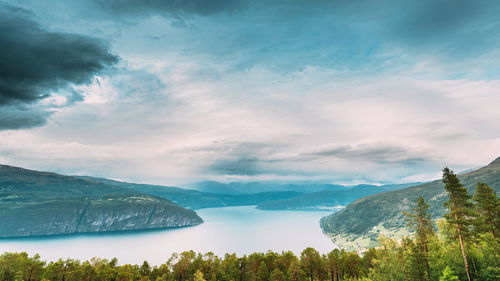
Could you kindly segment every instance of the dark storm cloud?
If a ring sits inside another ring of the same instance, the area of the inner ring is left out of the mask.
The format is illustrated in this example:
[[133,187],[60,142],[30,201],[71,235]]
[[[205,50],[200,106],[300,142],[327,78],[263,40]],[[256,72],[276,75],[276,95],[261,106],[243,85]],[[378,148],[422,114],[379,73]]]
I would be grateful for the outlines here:
[[386,145],[375,145],[354,147],[349,145],[344,146],[339,146],[330,148],[320,149],[313,152],[303,154],[303,156],[312,157],[327,157],[366,161],[383,164],[394,163],[409,165],[421,164],[428,161],[427,159],[413,156],[411,152],[404,148]]
[[234,155],[226,156],[225,158],[219,159],[209,164],[205,169],[205,171],[213,174],[220,175],[243,176],[252,176],[266,174],[282,175],[301,174],[297,171],[291,172],[279,166],[279,162],[283,163],[287,159],[265,159],[254,156],[246,155],[241,155],[237,153]]
[[26,10],[0,3],[0,120],[3,128],[9,127],[13,129],[27,127],[31,127],[44,124],[43,118],[44,114],[35,114],[31,118],[27,118],[28,114],[26,109],[21,110],[23,118],[10,116],[13,110],[5,107],[9,105],[31,104],[50,95],[55,91],[68,88],[71,93],[69,103],[82,99],[75,90],[69,89],[71,85],[89,83],[94,75],[98,74],[107,67],[117,62],[118,58],[109,51],[108,47],[102,40],[82,35],[67,33],[50,32],[36,22],[33,14]]
[[269,172],[268,168],[264,168],[264,165],[275,161],[269,158],[270,153],[271,154],[284,144],[278,143],[244,142],[224,141],[220,141],[209,146],[200,148],[199,150],[212,155],[215,159],[208,163],[204,168],[205,171],[219,175],[237,175],[248,176],[261,174]]
[[[237,142],[221,142],[209,147],[201,148],[202,151],[213,153],[215,159],[203,168],[207,172],[219,175],[227,175],[252,176],[266,174],[285,175],[290,174],[290,171],[283,167],[283,164],[298,163],[306,163],[323,162],[327,159],[341,159],[356,162],[367,162],[382,165],[395,165],[411,167],[428,164],[432,164],[432,160],[424,157],[406,148],[387,144],[353,145],[343,145],[327,146],[320,148],[309,149],[308,152],[296,153],[280,154],[279,151],[287,146],[281,143]],[[295,175],[301,172],[294,171]]]
[[409,5],[409,11],[408,16],[401,19],[401,23],[398,27],[405,31],[411,31],[411,35],[406,32],[406,37],[412,37],[414,36],[422,38],[427,37],[432,38],[436,35],[449,33],[479,16],[479,12],[483,8],[482,1],[467,1],[445,0],[439,1],[412,1]]
[[260,169],[258,164],[259,160],[257,158],[247,157],[235,157],[230,159],[218,160],[207,167],[207,171],[215,174],[222,175],[243,175],[247,176],[256,175],[262,173]]
[[[436,60],[465,64],[465,59],[473,59],[494,49],[500,44],[499,29],[500,1],[484,0],[471,1],[459,0],[420,0],[359,0],[355,1],[299,0],[279,0],[265,1],[261,0],[215,1],[204,0],[174,1],[148,0],[93,0],[98,2],[98,9],[105,14],[106,20],[117,15],[127,19],[141,16],[162,15],[170,18],[172,27],[180,23],[193,28],[186,28],[185,32],[175,33],[175,39],[160,32],[152,37],[193,55],[208,53],[233,62],[237,69],[244,69],[260,63],[284,72],[295,71],[307,65],[315,65],[339,69],[372,71],[379,73],[390,68],[399,69],[402,64],[416,64],[431,56]],[[229,17],[227,11],[235,12]],[[197,15],[208,16],[201,19]]]
[[99,6],[111,12],[131,15],[136,14],[166,14],[189,13],[204,15],[217,14],[215,13],[234,9],[241,4],[242,0],[94,0]]
[[500,18],[498,16],[500,12],[500,1],[486,0],[471,1],[459,0],[445,0],[441,1],[408,1],[406,7],[407,12],[397,16],[396,12],[390,17],[392,26],[390,35],[397,41],[405,43],[407,47],[438,52],[449,57],[468,56],[494,49],[499,41]]
[[[483,65],[474,69],[477,73],[497,72],[496,61],[483,59],[500,44],[499,25],[500,1],[486,0],[467,1],[463,0],[358,0],[354,1],[336,0],[174,0],[103,0],[81,1],[50,0],[44,1],[24,0],[20,3],[29,3],[45,13],[54,7],[59,7],[58,13],[71,16],[60,17],[63,21],[74,17],[98,29],[108,26],[118,34],[132,26],[140,28],[134,31],[148,40],[132,44],[134,51],[146,53],[181,52],[186,56],[212,55],[222,62],[228,62],[237,70],[262,65],[281,72],[294,72],[310,65],[343,70],[346,74],[363,70],[367,75],[395,72],[426,61],[448,67],[446,76],[461,77],[473,76],[470,66],[472,61],[482,59]],[[160,16],[164,19],[147,20],[151,16]]]
[[21,105],[13,106],[3,105],[5,106],[0,106],[0,130],[19,129],[26,129],[41,126],[45,124],[47,119],[51,114],[51,112],[44,111],[36,108],[32,108],[28,106]]

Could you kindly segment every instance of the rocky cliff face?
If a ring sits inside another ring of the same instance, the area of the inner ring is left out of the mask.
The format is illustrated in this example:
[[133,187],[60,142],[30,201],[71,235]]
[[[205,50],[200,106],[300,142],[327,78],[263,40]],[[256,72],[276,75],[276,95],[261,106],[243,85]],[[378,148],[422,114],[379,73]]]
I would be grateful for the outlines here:
[[190,226],[202,223],[202,219],[193,211],[188,210],[164,200],[146,196],[114,196],[98,199],[68,199],[39,202],[5,204],[1,204],[0,217],[0,237],[9,237],[82,233],[112,231],[150,229]]
[[0,237],[9,237],[81,233],[111,231],[132,230],[178,227],[195,225],[204,222],[193,210],[188,210],[165,199],[155,197],[124,188],[93,183],[76,178],[0,165]]

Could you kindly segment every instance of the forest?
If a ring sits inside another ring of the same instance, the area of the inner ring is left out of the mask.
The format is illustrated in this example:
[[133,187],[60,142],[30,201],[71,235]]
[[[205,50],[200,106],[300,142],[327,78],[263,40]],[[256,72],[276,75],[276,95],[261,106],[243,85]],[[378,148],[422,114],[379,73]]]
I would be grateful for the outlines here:
[[138,280],[165,281],[169,280],[188,281],[218,280],[237,281],[306,281],[325,280],[338,281],[342,280],[377,281],[433,281],[472,280],[495,281],[500,280],[500,242],[498,237],[500,230],[500,202],[494,190],[484,183],[477,183],[474,194],[469,194],[460,182],[455,173],[446,167],[443,171],[443,182],[448,199],[445,204],[448,211],[443,218],[433,221],[428,211],[429,204],[420,196],[412,210],[404,213],[411,236],[397,240],[386,237],[379,237],[380,246],[361,253],[335,249],[326,254],[321,254],[313,248],[307,248],[298,256],[289,251],[279,253],[271,252],[238,256],[230,253],[220,257],[212,253],[201,254],[190,251],[172,255],[165,263],[152,267],[146,260],[140,265],[120,265],[117,259],[108,260],[96,258],[86,261],[70,259],[46,262],[38,255],[30,256],[26,253],[3,253],[0,257],[0,280],[11,281],[23,280],[32,281],[44,280],[59,281],[119,281]]

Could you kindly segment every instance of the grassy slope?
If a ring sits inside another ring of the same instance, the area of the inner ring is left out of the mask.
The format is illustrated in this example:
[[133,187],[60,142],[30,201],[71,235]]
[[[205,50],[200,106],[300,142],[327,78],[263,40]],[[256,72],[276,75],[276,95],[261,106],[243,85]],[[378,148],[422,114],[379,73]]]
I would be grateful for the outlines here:
[[[394,191],[385,192],[365,197],[358,200],[349,205],[345,209],[326,217],[321,220],[321,226],[325,233],[329,234],[335,242],[344,244],[350,247],[357,248],[355,244],[349,243],[355,240],[359,241],[363,241],[364,246],[375,240],[380,234],[397,235],[405,225],[404,218],[401,212],[409,210],[413,207],[418,196],[423,196],[430,205],[430,212],[434,218],[441,217],[445,212],[443,202],[447,199],[442,181],[438,180],[432,182]],[[471,193],[478,182],[485,182],[498,192],[500,191],[500,158],[498,158],[487,166],[458,176],[463,184]]]

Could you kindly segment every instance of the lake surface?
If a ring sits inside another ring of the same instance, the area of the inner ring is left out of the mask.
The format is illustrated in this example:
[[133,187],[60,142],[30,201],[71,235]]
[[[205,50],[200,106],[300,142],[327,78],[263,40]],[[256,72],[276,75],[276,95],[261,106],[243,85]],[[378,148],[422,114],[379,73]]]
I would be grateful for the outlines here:
[[117,257],[120,264],[128,263],[139,264],[146,260],[155,265],[163,263],[169,258],[172,253],[190,250],[203,253],[210,251],[220,256],[226,253],[235,253],[240,255],[271,250],[278,252],[290,250],[298,254],[307,247],[313,247],[322,253],[326,253],[337,247],[322,233],[319,223],[320,218],[331,213],[324,211],[265,211],[256,209],[252,206],[239,206],[237,207],[211,208],[196,210],[205,222],[199,226],[163,230],[67,235],[30,238],[0,239],[0,253],[25,251],[31,254],[39,253],[44,260],[56,260],[60,258],[72,258],[84,260],[94,257],[107,258]]

